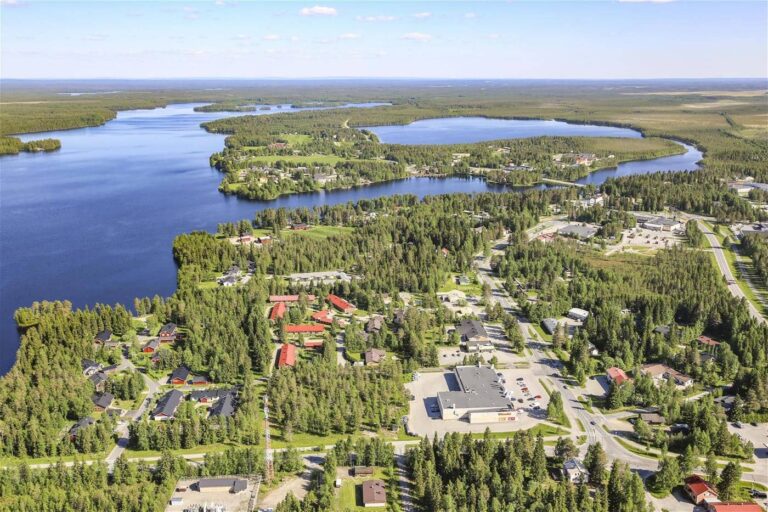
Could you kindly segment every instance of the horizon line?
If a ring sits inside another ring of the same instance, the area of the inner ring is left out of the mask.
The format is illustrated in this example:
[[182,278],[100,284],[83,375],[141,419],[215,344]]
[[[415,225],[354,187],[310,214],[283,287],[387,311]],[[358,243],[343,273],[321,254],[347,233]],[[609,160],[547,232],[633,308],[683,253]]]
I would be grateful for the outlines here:
[[614,78],[600,77],[571,77],[567,78],[559,77],[433,77],[411,76],[310,76],[306,77],[288,76],[258,77],[240,77],[236,76],[226,77],[187,76],[181,77],[143,77],[139,78],[99,76],[91,77],[0,77],[0,81],[62,81],[95,80],[146,81],[154,80],[158,81],[185,80],[195,81],[202,80],[220,81],[233,80],[237,81],[262,80],[266,81],[287,80],[303,81],[308,80],[432,80],[455,81],[522,81],[526,80],[539,81],[620,81],[636,80],[641,81],[680,80],[709,80],[713,81],[732,80],[763,80],[768,81],[768,75],[764,76],[740,76],[718,77],[709,76],[683,77],[668,76],[664,77],[618,77]]

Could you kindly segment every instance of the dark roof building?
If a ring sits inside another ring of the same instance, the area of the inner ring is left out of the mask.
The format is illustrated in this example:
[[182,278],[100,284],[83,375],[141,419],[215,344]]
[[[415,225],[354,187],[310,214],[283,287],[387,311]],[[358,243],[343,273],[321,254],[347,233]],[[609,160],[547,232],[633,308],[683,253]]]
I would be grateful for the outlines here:
[[89,381],[93,384],[95,389],[99,391],[102,391],[105,384],[108,378],[107,374],[101,371],[93,374],[89,377]]
[[386,352],[384,350],[376,348],[372,348],[364,351],[364,359],[366,365],[373,365],[380,364],[382,360],[384,360],[386,356]]
[[86,359],[83,359],[81,363],[84,376],[89,376],[101,370],[103,366],[98,362]]
[[382,328],[384,324],[384,317],[381,315],[372,315],[368,321],[366,325],[366,331],[369,333],[379,332]]
[[467,350],[472,351],[491,350],[494,348],[483,324],[479,320],[463,319],[457,328],[462,343],[465,344]]
[[160,341],[159,338],[153,338],[142,347],[142,352],[147,353],[153,353],[158,350],[160,345]]
[[92,400],[96,409],[99,410],[106,410],[112,403],[114,399],[113,395],[109,393],[98,393],[92,396]]
[[192,401],[205,403],[218,400],[235,391],[233,390],[222,388],[213,389],[195,390],[189,394],[189,399]]
[[171,375],[169,379],[169,383],[176,385],[181,385],[185,384],[190,374],[190,369],[183,365],[174,370]]
[[74,439],[78,434],[81,430],[95,424],[95,420],[90,417],[86,417],[81,419],[70,428],[69,433],[70,439]]
[[111,330],[106,329],[97,333],[94,340],[97,343],[105,343],[111,340],[112,334]]
[[553,318],[544,318],[541,322],[542,329],[548,334],[552,335],[556,332],[558,324],[557,320]]
[[230,417],[234,415],[235,409],[235,396],[233,392],[227,394],[214,405],[210,410],[209,415],[213,417]]
[[382,480],[377,479],[373,480],[369,480],[362,483],[362,499],[364,507],[382,507],[386,506],[386,488],[385,484]]
[[153,418],[156,420],[172,419],[183,397],[183,393],[178,390],[171,390],[162,397],[161,397],[152,413]]
[[198,485],[198,490],[201,492],[218,492],[227,491],[231,493],[238,493],[246,490],[247,486],[247,480],[239,478],[204,478],[199,480]]

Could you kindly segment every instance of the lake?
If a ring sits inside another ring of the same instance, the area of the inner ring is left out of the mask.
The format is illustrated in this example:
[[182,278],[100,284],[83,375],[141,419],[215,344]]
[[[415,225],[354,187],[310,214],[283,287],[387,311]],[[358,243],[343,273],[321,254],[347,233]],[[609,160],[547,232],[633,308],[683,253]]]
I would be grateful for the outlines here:
[[[42,300],[69,300],[77,307],[101,303],[132,305],[134,296],[171,295],[175,289],[176,270],[172,255],[172,240],[177,234],[197,230],[215,231],[218,223],[252,218],[255,211],[275,207],[295,208],[340,203],[397,194],[417,194],[470,193],[505,190],[502,186],[488,184],[478,178],[413,178],[351,189],[286,196],[270,201],[247,201],[219,193],[217,187],[222,175],[208,165],[209,156],[223,147],[224,136],[206,133],[199,123],[243,113],[194,113],[195,103],[156,109],[119,112],[117,118],[100,127],[45,133],[44,137],[59,138],[63,149],[53,153],[22,154],[0,158],[0,204],[2,208],[0,231],[0,375],[12,366],[19,341],[12,316],[15,309]],[[694,169],[702,154],[691,147],[687,155],[619,165],[618,169],[600,171],[585,179],[597,184],[611,176],[675,169]],[[493,120],[471,121],[476,127],[486,121],[497,128],[482,131],[484,139],[476,139],[480,132],[472,130],[464,142],[511,137],[499,126],[516,129],[515,125],[532,121]],[[422,130],[421,137],[446,143],[457,142],[455,133],[443,139],[438,135],[443,123],[433,121],[435,134]],[[305,110],[282,106],[247,114],[258,115]],[[561,123],[581,136],[589,126]],[[599,131],[626,130],[632,138],[640,134],[622,128],[590,127]],[[24,141],[42,137],[40,133],[20,136]],[[568,135],[559,124],[556,135]],[[370,107],[378,104],[356,104],[349,107]]]

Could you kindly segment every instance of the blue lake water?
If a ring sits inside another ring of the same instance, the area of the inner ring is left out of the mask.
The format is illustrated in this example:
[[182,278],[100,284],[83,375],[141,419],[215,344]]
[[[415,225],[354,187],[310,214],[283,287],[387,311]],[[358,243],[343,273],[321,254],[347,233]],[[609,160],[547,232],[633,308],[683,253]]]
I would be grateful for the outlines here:
[[[415,178],[351,189],[287,196],[271,201],[248,201],[221,194],[216,189],[222,176],[208,165],[209,156],[223,147],[224,136],[206,133],[199,123],[243,113],[197,113],[191,103],[158,109],[119,112],[117,118],[103,126],[43,134],[61,140],[62,150],[52,153],[23,154],[0,159],[0,375],[12,366],[19,340],[12,318],[14,309],[41,300],[69,300],[77,307],[103,302],[131,305],[134,296],[172,295],[176,282],[176,270],[171,251],[174,236],[194,230],[215,231],[217,223],[252,218],[255,211],[275,207],[291,208],[340,203],[397,194],[425,195],[506,190],[478,179],[460,178],[435,179]],[[694,169],[702,154],[691,148],[687,155],[619,165],[618,169],[598,172],[586,179],[597,184],[611,176],[677,169]],[[467,142],[511,137],[510,132],[481,129],[484,122],[499,127],[499,120],[471,121],[480,128],[466,132]],[[585,135],[586,126],[562,124],[576,131],[567,133],[558,124],[556,135]],[[457,142],[455,133],[442,140],[439,133],[420,135],[442,143]],[[248,115],[305,110],[284,106]],[[41,137],[40,133],[21,136],[24,141]],[[599,131],[624,129],[592,126]],[[523,121],[504,121],[510,127]],[[432,123],[439,132],[442,123]],[[367,108],[375,104],[351,105]],[[614,137],[618,131],[604,133]]]

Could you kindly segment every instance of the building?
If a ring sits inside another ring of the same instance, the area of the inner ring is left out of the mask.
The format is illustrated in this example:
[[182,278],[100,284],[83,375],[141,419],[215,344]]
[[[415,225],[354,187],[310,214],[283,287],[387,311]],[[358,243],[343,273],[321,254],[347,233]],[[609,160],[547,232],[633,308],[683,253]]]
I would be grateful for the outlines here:
[[98,393],[92,396],[92,401],[94,405],[95,410],[100,411],[106,411],[110,406],[114,400],[114,396],[109,393]]
[[665,418],[657,412],[643,412],[638,415],[638,418],[642,420],[649,425],[654,426],[659,426],[665,424]]
[[159,348],[160,344],[160,340],[157,338],[153,338],[142,347],[142,352],[145,353],[152,353],[156,352]]
[[343,313],[348,314],[352,313],[356,308],[356,307],[347,301],[333,294],[328,294],[327,301],[333,305],[337,309]]
[[700,344],[705,345],[711,347],[715,347],[720,345],[720,342],[717,341],[709,337],[704,335],[700,335],[697,339],[697,340]]
[[370,476],[374,474],[374,468],[369,466],[354,466],[352,469],[353,476],[357,477],[362,476]]
[[164,343],[175,342],[177,335],[177,325],[174,323],[167,323],[161,327],[158,335],[160,342]]
[[552,335],[556,332],[558,325],[557,319],[552,318],[546,318],[541,321],[541,326],[544,331],[548,334]]
[[365,328],[366,332],[371,333],[376,333],[380,332],[384,325],[384,317],[381,315],[371,315],[367,323]]
[[202,375],[195,375],[187,382],[194,386],[198,386],[205,385],[209,384],[209,383],[206,376]]
[[230,417],[234,415],[235,411],[235,392],[229,392],[222,398],[210,409],[209,414],[210,417]]
[[302,230],[307,230],[311,227],[308,224],[304,223],[296,223],[291,225],[291,230],[295,230],[297,231]]
[[375,479],[363,482],[362,487],[362,496],[363,506],[367,508],[372,507],[386,507],[386,484],[381,480]]
[[567,316],[571,319],[582,322],[586,321],[589,315],[588,311],[578,308],[571,308],[568,312]]
[[192,401],[202,403],[211,403],[219,400],[229,394],[234,392],[233,390],[221,388],[209,389],[192,391],[189,395],[189,400]]
[[313,339],[309,340],[304,340],[303,347],[306,349],[322,349],[324,343],[323,340],[319,339]]
[[656,363],[642,365],[641,371],[642,373],[651,377],[656,385],[660,385],[662,380],[671,380],[677,386],[681,388],[687,388],[693,385],[694,382],[692,378],[675,370],[667,365]]
[[222,286],[226,287],[230,287],[234,286],[239,282],[239,278],[238,277],[233,275],[230,275],[219,279],[219,284]]
[[716,500],[718,495],[713,486],[706,481],[700,476],[694,474],[684,479],[684,491],[693,502],[694,504],[699,505],[705,500]]
[[186,366],[182,365],[174,370],[169,378],[168,383],[174,385],[184,385],[189,377],[191,372]]
[[381,363],[386,357],[386,353],[384,350],[376,348],[370,348],[364,352],[364,360],[366,366],[375,366]]
[[272,308],[270,312],[269,319],[270,321],[275,322],[284,318],[285,314],[287,311],[287,307],[285,302],[278,302]]
[[101,371],[102,365],[93,360],[83,359],[81,363],[82,370],[84,376],[88,377],[92,375],[97,372]]
[[587,483],[589,476],[589,472],[580,460],[573,458],[564,461],[562,472],[564,478],[566,478],[573,483]]
[[296,364],[296,345],[285,343],[281,346],[277,364],[278,368],[289,367],[294,367]]
[[621,368],[615,367],[611,367],[607,369],[606,373],[609,380],[616,383],[618,386],[630,380],[626,374]]
[[683,229],[683,224],[679,221],[664,217],[659,216],[647,220],[642,224],[644,228],[657,231],[678,231]]
[[81,430],[90,426],[96,423],[94,419],[90,417],[84,417],[72,426],[69,431],[69,436],[71,441],[74,441]]
[[707,512],[765,512],[763,508],[756,503],[742,502],[733,502],[727,503],[713,502],[707,504]]
[[[287,303],[294,303],[300,301],[300,295],[269,295],[269,302],[274,303],[282,302]],[[314,295],[306,295],[307,302],[314,302],[316,298]]]
[[599,232],[599,227],[587,224],[581,225],[575,224],[573,225],[569,225],[559,229],[557,233],[562,236],[571,237],[581,240],[587,240],[595,236]]
[[453,370],[460,386],[460,391],[437,392],[437,397],[441,418],[445,420],[454,419],[466,419],[471,423],[488,423],[510,421],[516,420],[516,415],[513,404],[507,396],[507,392],[493,368],[489,366],[458,366]]
[[152,413],[153,419],[159,421],[173,419],[174,415],[184,396],[182,392],[178,390],[171,390],[162,397],[161,397]]
[[236,494],[245,491],[247,488],[247,480],[240,478],[234,478],[228,477],[226,478],[204,478],[199,480],[197,484],[198,491],[203,492],[227,492]]
[[89,377],[89,381],[94,385],[94,389],[98,392],[103,392],[108,378],[107,374],[102,371],[98,371],[100,372],[95,373]]
[[320,311],[313,313],[311,317],[312,320],[326,325],[331,325],[333,322],[333,318],[331,314],[330,310],[325,309]]
[[287,325],[285,328],[287,334],[312,334],[323,333],[325,329],[323,325],[311,324],[300,324],[298,325]]
[[456,329],[460,336],[461,343],[468,352],[478,352],[482,351],[493,350],[494,346],[483,324],[478,320],[464,319]]
[[112,337],[112,332],[108,328],[97,333],[94,339],[94,343],[99,344],[105,344],[110,341],[111,341]]

